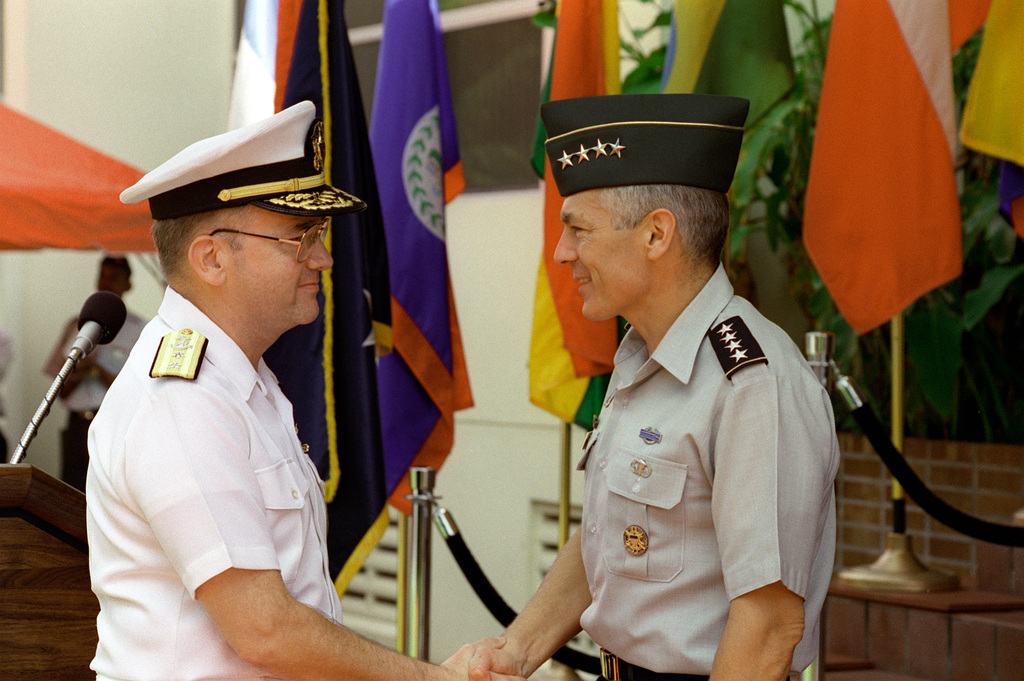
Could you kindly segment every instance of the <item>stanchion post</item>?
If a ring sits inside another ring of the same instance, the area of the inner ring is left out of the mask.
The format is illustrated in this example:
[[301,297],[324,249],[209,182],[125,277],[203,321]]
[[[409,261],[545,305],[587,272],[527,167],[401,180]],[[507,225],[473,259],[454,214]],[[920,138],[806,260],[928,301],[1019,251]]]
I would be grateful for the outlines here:
[[[559,551],[563,548],[569,539],[570,519],[571,463],[571,445],[572,423],[563,422],[560,464],[559,507]],[[539,681],[579,681],[581,677],[570,667],[552,658],[548,663],[535,673],[533,678]]]
[[402,605],[403,610],[401,622],[406,631],[400,635],[401,652],[408,656],[427,661],[429,650],[430,581],[431,551],[431,524],[435,499],[433,492],[436,476],[435,469],[428,467],[412,467],[410,471],[412,513],[407,525],[406,543],[407,547],[404,564],[404,597]]

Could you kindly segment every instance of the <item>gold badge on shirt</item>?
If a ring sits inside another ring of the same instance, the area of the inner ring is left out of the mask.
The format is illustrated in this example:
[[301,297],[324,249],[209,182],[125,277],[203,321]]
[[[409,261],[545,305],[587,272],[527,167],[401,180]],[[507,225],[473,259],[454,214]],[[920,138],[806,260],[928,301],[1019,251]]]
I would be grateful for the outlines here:
[[627,527],[623,534],[624,546],[629,553],[635,556],[640,556],[647,552],[648,546],[648,536],[644,529],[636,525],[632,525]]
[[170,376],[194,380],[197,376],[203,360],[208,341],[203,335],[191,329],[186,328],[167,334],[162,338],[150,371],[150,376],[154,378]]

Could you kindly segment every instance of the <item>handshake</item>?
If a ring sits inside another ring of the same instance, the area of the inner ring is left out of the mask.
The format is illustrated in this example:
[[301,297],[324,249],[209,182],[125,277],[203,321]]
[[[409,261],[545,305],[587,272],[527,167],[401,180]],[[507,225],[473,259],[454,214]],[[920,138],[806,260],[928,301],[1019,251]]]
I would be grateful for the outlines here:
[[451,678],[466,679],[470,681],[524,681],[529,674],[523,667],[523,662],[506,649],[506,638],[486,638],[475,643],[465,645],[443,663],[442,667],[459,673]]

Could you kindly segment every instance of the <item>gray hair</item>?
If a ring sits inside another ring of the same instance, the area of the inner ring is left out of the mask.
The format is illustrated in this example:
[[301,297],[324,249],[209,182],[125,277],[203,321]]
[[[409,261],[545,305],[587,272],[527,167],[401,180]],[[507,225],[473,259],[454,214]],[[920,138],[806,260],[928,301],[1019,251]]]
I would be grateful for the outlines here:
[[665,208],[675,215],[678,230],[683,239],[684,246],[695,263],[705,263],[713,269],[717,267],[722,254],[729,225],[729,205],[726,195],[717,191],[675,184],[649,184],[611,187],[601,190],[600,199],[603,208],[613,215],[615,229],[629,229],[635,226],[648,214],[657,208]]
[[[176,218],[156,220],[151,227],[151,233],[157,249],[160,263],[165,275],[169,279],[181,273],[188,256],[188,249],[195,237],[202,233],[209,233],[219,228],[246,228],[254,217],[247,205],[241,207],[191,214]],[[232,237],[231,247],[235,249],[234,235],[228,235]]]

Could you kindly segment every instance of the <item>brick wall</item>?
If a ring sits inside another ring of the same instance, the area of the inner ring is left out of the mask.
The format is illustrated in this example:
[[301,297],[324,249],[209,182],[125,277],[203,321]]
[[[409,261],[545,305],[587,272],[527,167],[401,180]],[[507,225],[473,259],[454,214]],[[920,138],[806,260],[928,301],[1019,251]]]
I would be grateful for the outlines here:
[[[1018,446],[907,439],[904,445],[904,455],[917,474],[936,495],[961,511],[988,521],[1009,524],[1014,513],[1024,507],[1024,447]],[[886,534],[892,526],[891,476],[864,436],[843,433],[839,435],[842,458],[837,483],[838,508],[837,569],[871,563],[882,553]],[[928,566],[961,575],[976,575],[980,586],[1004,587],[1015,593],[1024,592],[1024,552],[973,540],[928,517],[912,500],[908,498],[906,520],[915,555]]]

